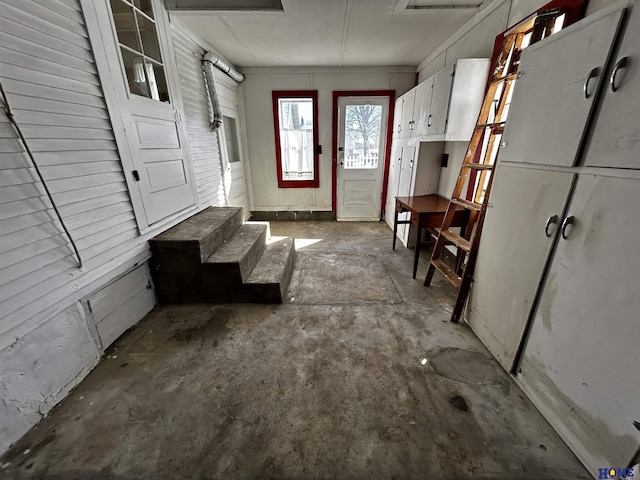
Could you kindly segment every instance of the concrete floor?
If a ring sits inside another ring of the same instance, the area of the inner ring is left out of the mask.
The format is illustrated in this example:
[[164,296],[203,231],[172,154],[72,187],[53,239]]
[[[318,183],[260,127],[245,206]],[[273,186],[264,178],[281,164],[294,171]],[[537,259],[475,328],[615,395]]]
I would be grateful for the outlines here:
[[422,286],[428,254],[423,256],[417,280],[411,280],[412,252],[405,249],[391,250],[391,232],[385,223],[272,222],[272,234],[298,238],[298,259],[287,301],[284,305],[184,305],[159,307],[118,341],[97,368],[53,412],[0,459],[2,478],[84,479],[333,479],[575,479],[591,477],[466,325],[448,322],[455,290],[439,276],[429,289]]

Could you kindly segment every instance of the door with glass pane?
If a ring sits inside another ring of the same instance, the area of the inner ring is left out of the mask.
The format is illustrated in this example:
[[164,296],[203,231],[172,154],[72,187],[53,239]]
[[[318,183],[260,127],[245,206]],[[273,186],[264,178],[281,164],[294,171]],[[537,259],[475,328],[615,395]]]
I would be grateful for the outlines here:
[[222,159],[222,166],[224,174],[224,180],[225,196],[228,205],[233,206],[245,208],[245,215],[249,217],[249,207],[243,158],[239,134],[239,125],[237,117],[237,112],[224,108],[222,110],[223,119],[222,126],[219,131]]
[[338,101],[339,116],[338,121],[337,184],[337,220],[376,221],[380,220],[383,176],[385,159],[389,101],[388,97],[340,97]]
[[[126,136],[125,140],[117,139],[138,222],[142,229],[195,204],[196,194],[186,135],[181,116],[182,109],[176,77],[175,61],[167,27],[167,14],[158,0],[103,0],[83,3],[83,7],[97,16],[108,69],[100,71],[103,84],[112,85],[119,112],[111,112],[112,120],[119,114]],[[107,95],[112,88],[105,88]]]

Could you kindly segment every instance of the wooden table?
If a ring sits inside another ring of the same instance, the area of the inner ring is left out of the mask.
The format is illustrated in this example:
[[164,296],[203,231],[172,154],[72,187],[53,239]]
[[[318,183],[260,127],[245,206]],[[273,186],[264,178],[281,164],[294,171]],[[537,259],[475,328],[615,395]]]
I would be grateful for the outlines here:
[[[417,269],[420,251],[421,247],[430,244],[421,241],[422,229],[429,229],[440,228],[450,200],[435,194],[428,195],[401,197],[396,197],[396,204],[394,222],[394,226],[393,249],[395,250],[397,235],[397,228],[398,224],[412,224],[416,226],[417,232],[417,237],[414,254],[413,273],[413,278],[416,278]],[[454,215],[452,226],[461,228],[463,236],[469,219],[469,211],[458,205]],[[410,220],[398,220],[398,213],[410,212],[411,216]]]

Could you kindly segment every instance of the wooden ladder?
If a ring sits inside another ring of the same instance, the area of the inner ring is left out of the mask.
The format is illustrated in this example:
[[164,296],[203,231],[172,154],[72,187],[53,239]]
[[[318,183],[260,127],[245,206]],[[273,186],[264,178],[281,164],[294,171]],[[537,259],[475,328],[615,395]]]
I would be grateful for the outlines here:
[[[520,29],[505,36],[494,70],[491,76],[483,104],[471,139],[434,247],[424,284],[429,287],[436,269],[457,288],[458,293],[451,317],[451,322],[457,322],[461,315],[470,287],[486,210],[493,180],[493,175],[514,82],[517,77],[517,71],[523,39],[531,30]],[[462,210],[468,211],[468,224],[459,235],[450,229],[455,212]],[[457,248],[456,265],[452,268],[443,261],[443,254],[446,245],[453,245]]]

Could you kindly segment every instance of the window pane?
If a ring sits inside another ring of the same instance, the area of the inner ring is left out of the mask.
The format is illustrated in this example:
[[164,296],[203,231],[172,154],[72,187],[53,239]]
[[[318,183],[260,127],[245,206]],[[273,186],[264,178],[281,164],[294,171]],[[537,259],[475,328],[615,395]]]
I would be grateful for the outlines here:
[[349,169],[374,169],[378,167],[382,110],[382,106],[378,105],[346,105],[345,128],[344,168]]
[[139,13],[136,13],[140,35],[142,42],[142,53],[162,63],[155,24],[144,16]]
[[147,15],[152,18],[154,18],[153,12],[151,4],[151,0],[133,0],[133,3],[135,7],[139,9]]
[[158,100],[162,102],[170,102],[169,94],[167,86],[166,79],[163,67],[159,65],[150,63],[147,60],[147,69],[146,71],[149,78],[149,82],[151,86],[152,97],[154,100]]
[[228,160],[231,163],[239,162],[240,160],[239,149],[237,137],[237,130],[236,119],[231,117],[223,116],[224,127],[226,148]]
[[134,54],[128,50],[121,47],[121,52],[130,91],[133,94],[140,95],[146,97],[151,98],[151,94],[145,73],[145,64],[142,56]]
[[111,0],[112,10],[118,38],[119,42],[141,53],[142,49],[139,43],[135,25],[133,9],[129,6],[120,0]]
[[292,181],[308,181],[314,179],[313,108],[313,100],[309,98],[287,98],[278,100],[280,128],[281,163],[283,180]]

